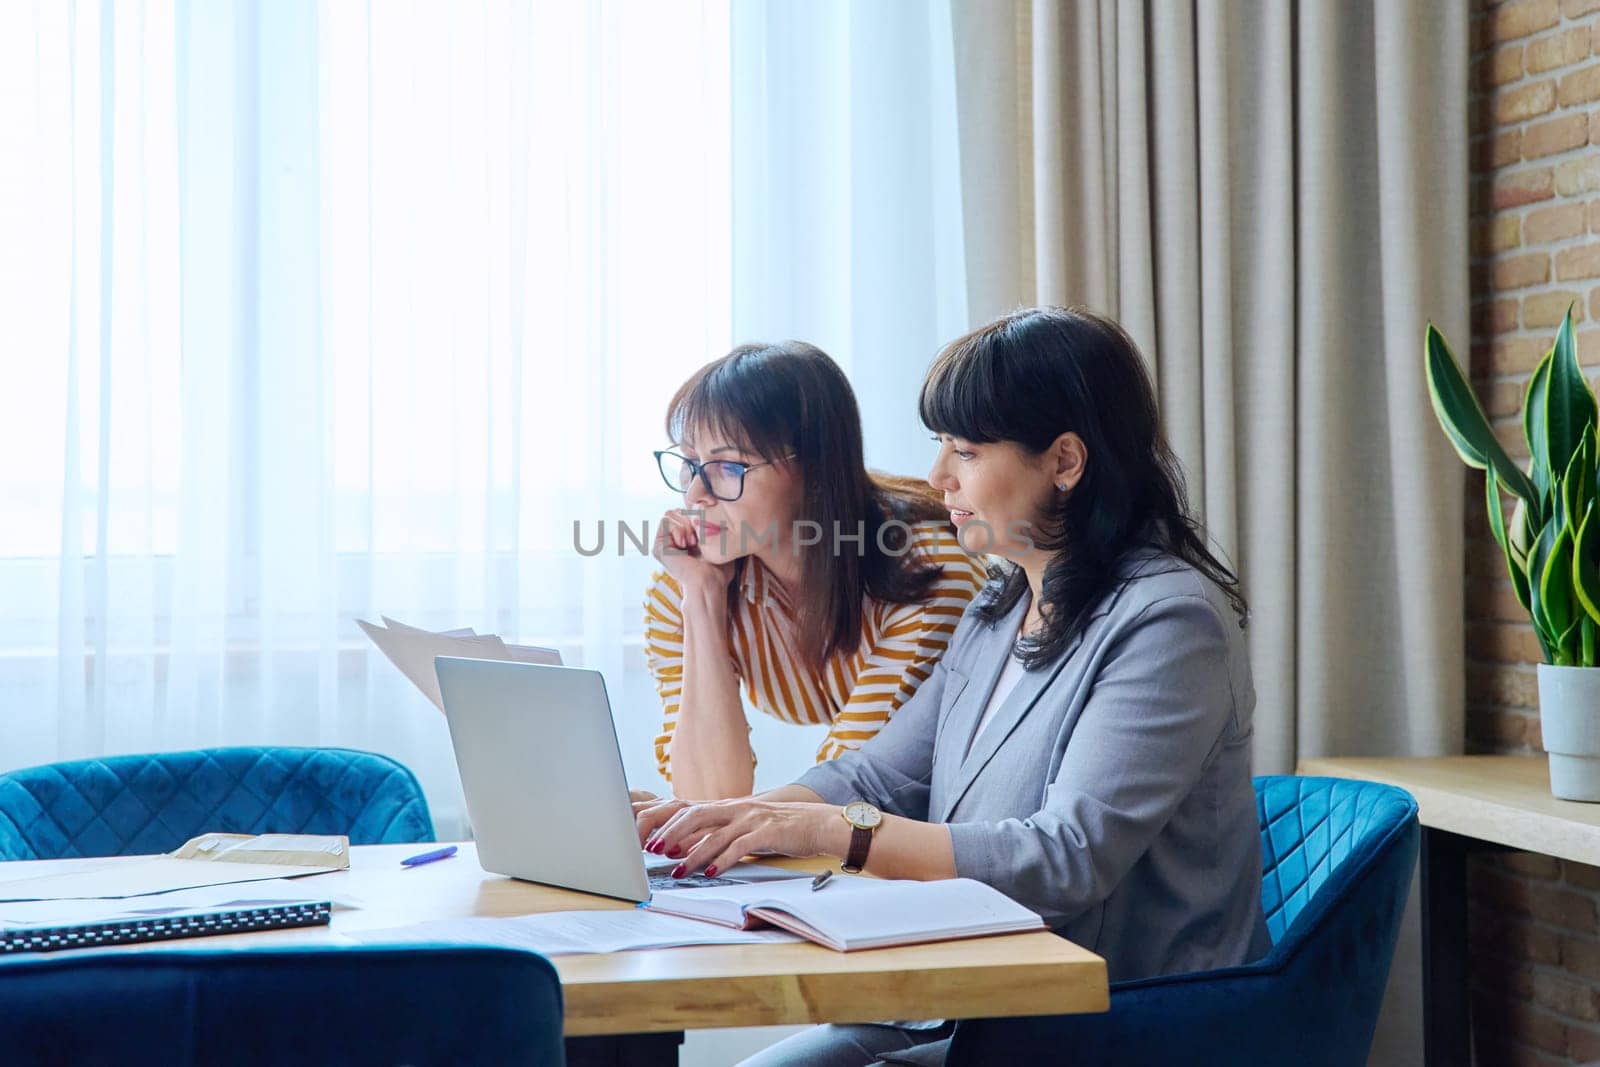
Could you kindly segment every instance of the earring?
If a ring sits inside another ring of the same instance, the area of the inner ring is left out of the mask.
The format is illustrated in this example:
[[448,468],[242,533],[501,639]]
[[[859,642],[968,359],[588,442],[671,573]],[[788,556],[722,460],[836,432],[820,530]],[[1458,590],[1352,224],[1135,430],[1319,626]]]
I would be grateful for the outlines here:
[[1067,491],[1068,487],[1064,485],[1059,485],[1059,484],[1054,487],[1060,492],[1064,492]]

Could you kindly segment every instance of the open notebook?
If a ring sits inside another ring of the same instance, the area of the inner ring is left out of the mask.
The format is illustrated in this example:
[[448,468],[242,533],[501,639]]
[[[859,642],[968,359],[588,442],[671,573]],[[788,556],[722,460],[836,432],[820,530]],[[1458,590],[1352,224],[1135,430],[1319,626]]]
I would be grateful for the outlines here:
[[652,910],[743,929],[770,923],[840,952],[1044,929],[1042,918],[986,884],[963,878],[927,882],[836,876],[815,891],[809,878],[773,883],[687,889],[655,895],[647,906]]

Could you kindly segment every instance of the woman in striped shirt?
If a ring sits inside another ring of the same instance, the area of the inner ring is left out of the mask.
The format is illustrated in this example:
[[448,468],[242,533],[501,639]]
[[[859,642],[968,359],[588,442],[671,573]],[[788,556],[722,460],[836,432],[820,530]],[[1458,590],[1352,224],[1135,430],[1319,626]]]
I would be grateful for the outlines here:
[[922,481],[871,474],[865,469],[858,410],[847,378],[827,355],[807,343],[744,345],[702,368],[672,398],[665,423],[674,448],[656,454],[664,479],[684,496],[685,508],[667,511],[657,531],[654,553],[663,566],[654,576],[644,602],[647,660],[663,704],[663,726],[655,745],[658,764],[678,797],[710,799],[748,795],[755,763],[739,687],[758,710],[790,723],[831,725],[816,759],[827,761],[871,738],[929,675],[968,603],[988,580],[982,564],[963,550],[937,494]]

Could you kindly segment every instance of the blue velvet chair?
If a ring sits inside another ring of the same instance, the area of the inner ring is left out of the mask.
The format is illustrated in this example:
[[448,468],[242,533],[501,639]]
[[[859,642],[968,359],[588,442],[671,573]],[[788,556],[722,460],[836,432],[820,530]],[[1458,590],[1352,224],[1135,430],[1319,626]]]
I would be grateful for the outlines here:
[[499,948],[454,946],[365,947],[317,949],[94,951],[0,957],[0,1060],[15,1067],[119,1065],[417,1065],[482,1063],[550,1067],[564,1064],[562,990],[554,968],[542,955]]
[[1114,1067],[1183,1064],[1187,1067],[1282,1064],[1360,1067],[1366,1063],[1417,856],[1419,834],[1416,803],[1405,790],[1337,778],[1261,777],[1255,780],[1263,848],[1263,906],[1275,947],[1262,960],[1248,965],[1113,984],[1108,1014],[963,1021],[957,1026],[947,1064],[1093,1064]]
[[206,832],[344,834],[352,844],[431,842],[435,837],[425,797],[413,774],[401,764],[381,755],[345,749],[266,747],[241,747],[101,758],[53,764],[0,774],[0,861],[163,853]]

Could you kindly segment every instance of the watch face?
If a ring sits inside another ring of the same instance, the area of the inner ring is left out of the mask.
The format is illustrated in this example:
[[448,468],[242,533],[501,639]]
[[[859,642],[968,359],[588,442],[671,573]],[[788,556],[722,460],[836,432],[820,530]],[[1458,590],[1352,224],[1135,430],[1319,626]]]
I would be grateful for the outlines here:
[[844,813],[847,820],[854,826],[865,829],[870,829],[880,824],[882,820],[882,813],[874,806],[864,801],[854,801],[844,807]]

